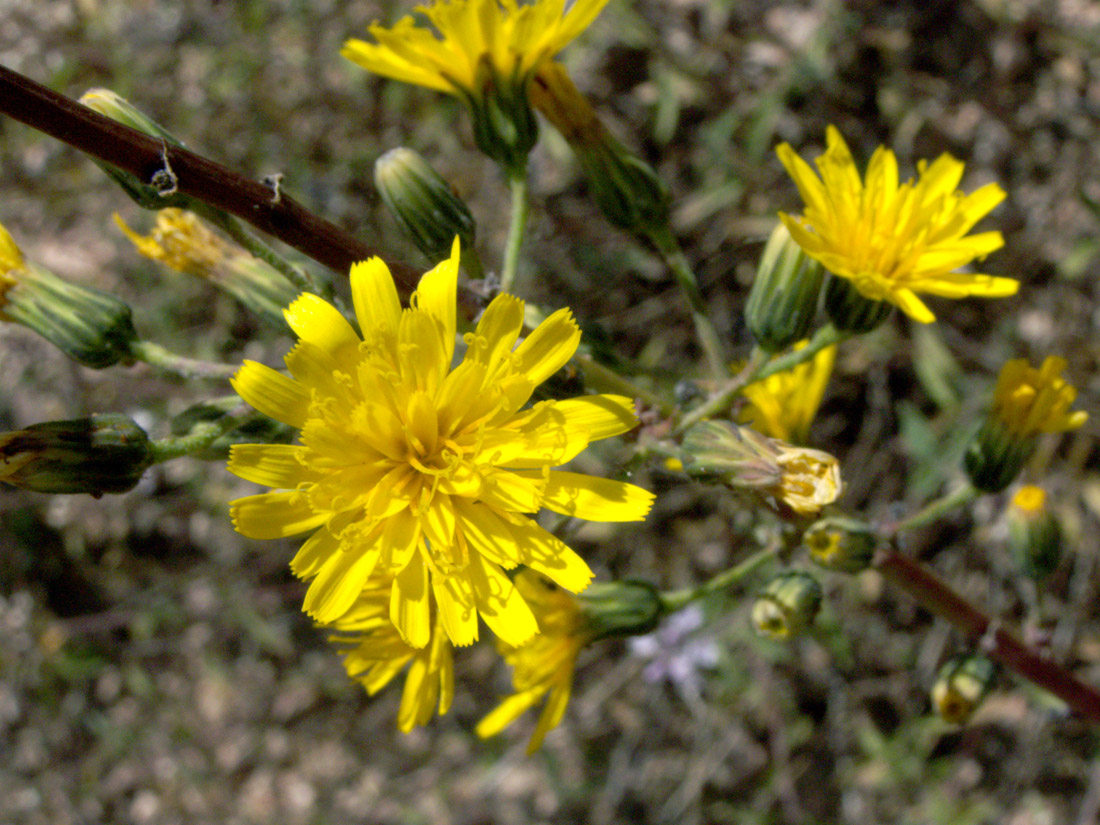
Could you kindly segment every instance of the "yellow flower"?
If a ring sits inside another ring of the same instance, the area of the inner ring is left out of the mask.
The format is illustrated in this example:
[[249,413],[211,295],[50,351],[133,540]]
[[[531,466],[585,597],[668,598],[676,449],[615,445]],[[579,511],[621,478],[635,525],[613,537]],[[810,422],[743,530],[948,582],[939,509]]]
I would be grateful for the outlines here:
[[512,175],[519,175],[525,167],[527,155],[538,139],[538,126],[528,101],[527,88],[535,72],[592,22],[608,0],[574,0],[566,10],[566,0],[539,0],[522,4],[516,0],[443,0],[428,6],[417,6],[416,11],[426,17],[432,28],[424,27],[409,15],[388,29],[374,23],[369,29],[376,43],[353,39],[346,42],[340,54],[367,70],[408,83],[424,86],[459,97],[471,111],[476,145],[490,157],[504,165]]
[[498,646],[506,662],[513,667],[513,687],[515,692],[481,720],[476,729],[477,735],[483,739],[497,734],[549,694],[527,748],[529,755],[540,747],[546,734],[560,723],[570,696],[576,659],[580,651],[591,639],[581,607],[576,599],[539,575],[529,571],[522,571],[516,578],[515,585],[535,612],[541,633],[525,645],[513,646],[500,641]]
[[408,666],[398,716],[398,727],[403,733],[428,723],[436,706],[441,716],[449,710],[454,691],[452,648],[437,618],[432,627],[431,639],[424,648],[414,648],[405,642],[389,618],[389,606],[392,587],[392,577],[377,574],[368,582],[352,607],[345,615],[328,626],[334,633],[328,639],[342,649],[344,666],[349,676],[361,683],[372,697]]
[[408,309],[402,310],[392,276],[379,258],[356,264],[351,271],[352,296],[363,339],[334,307],[312,294],[304,294],[286,310],[286,320],[301,340],[285,359],[292,378],[255,362],[245,362],[232,383],[242,398],[260,411],[301,431],[299,445],[235,445],[228,468],[243,478],[283,490],[240,499],[230,504],[235,527],[250,538],[281,538],[315,531],[290,564],[300,578],[311,581],[303,608],[320,623],[332,622],[351,609],[376,568],[394,577],[389,614],[401,635],[412,647],[423,648],[431,638],[433,598],[446,635],[456,645],[468,645],[478,637],[478,615],[505,643],[522,644],[538,630],[532,611],[503,571],[525,563],[574,593],[586,587],[593,574],[577,553],[525,515],[545,508],[574,517],[605,521],[642,520],[654,496],[634,485],[553,469],[577,456],[592,441],[626,432],[637,424],[631,398],[599,395],[527,405],[535,387],[569,361],[581,334],[567,309],[553,313],[516,347],[523,325],[524,302],[502,293],[487,307],[474,332],[465,335],[465,355],[453,370],[459,247],[456,241],[451,256],[424,275]]
[[1079,428],[1088,418],[1086,411],[1068,411],[1076,396],[1076,389],[1061,376],[1067,365],[1065,359],[1055,356],[1048,356],[1039,369],[1032,368],[1026,359],[1016,359],[1006,362],[999,375],[995,390],[992,415],[1016,438],[1026,438],[1042,433],[1062,432]]
[[[823,349],[810,360],[785,371],[776,373],[746,387],[744,393],[749,402],[741,412],[740,421],[751,424],[756,430],[770,437],[789,442],[803,443],[807,438],[811,424],[821,403],[835,361],[836,347],[830,346]],[[806,346],[806,340],[795,345],[796,351]]]
[[193,213],[176,208],[158,210],[156,228],[147,236],[142,236],[133,231],[116,212],[113,217],[116,224],[143,256],[161,262],[178,272],[208,279],[225,258],[242,253],[209,229]]
[[927,293],[949,298],[972,296],[1002,297],[1014,294],[1018,288],[1017,280],[955,270],[989,254],[1004,245],[1001,233],[993,231],[967,236],[971,228],[1005,198],[1004,190],[990,183],[967,195],[957,190],[965,165],[945,153],[932,163],[918,162],[919,179],[899,184],[895,153],[880,146],[869,161],[865,179],[861,180],[851,154],[837,128],[828,127],[826,153],[816,159],[820,179],[786,142],[777,148],[778,157],[795,182],[806,205],[803,216],[779,215],[796,241],[833,274],[849,280],[861,294],[870,299],[893,303],[915,320],[926,324],[936,319],[916,293]]
[[419,25],[412,16],[406,16],[389,29],[375,23],[368,28],[376,43],[355,39],[347,40],[341,52],[344,57],[372,72],[411,84],[423,86],[461,97],[480,94],[483,80],[482,63],[488,63],[497,75],[521,86],[525,85],[542,63],[550,59],[591,24],[609,0],[574,0],[567,12],[565,0],[543,0],[522,4],[514,0],[443,0],[432,5],[416,7],[415,11],[425,16],[435,30]]
[[285,329],[282,311],[297,296],[298,291],[285,276],[268,263],[255,257],[244,249],[227,241],[213,231],[195,213],[177,208],[168,208],[157,211],[156,227],[146,237],[134,232],[117,213],[113,216],[116,223],[143,256],[161,263],[178,272],[206,280],[276,326]]

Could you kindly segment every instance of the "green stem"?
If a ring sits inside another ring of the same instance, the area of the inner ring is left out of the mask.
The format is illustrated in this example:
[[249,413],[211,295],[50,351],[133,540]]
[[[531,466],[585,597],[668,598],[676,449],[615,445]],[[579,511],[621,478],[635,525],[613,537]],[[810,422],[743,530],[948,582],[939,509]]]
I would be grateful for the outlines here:
[[931,523],[946,514],[973,501],[982,493],[970,484],[967,483],[939,499],[932,501],[916,513],[887,528],[887,536],[892,537],[904,530],[912,529]]
[[515,283],[519,265],[520,253],[525,232],[529,209],[528,196],[528,181],[526,169],[513,171],[510,175],[509,180],[511,195],[511,216],[500,280],[500,288],[502,292],[511,292]]
[[665,417],[672,415],[675,410],[672,406],[647,389],[631,381],[588,355],[578,355],[574,359],[584,374],[586,383],[599,391],[620,394],[640,399],[649,406],[657,409]]
[[130,346],[130,351],[133,357],[148,364],[156,369],[190,379],[224,380],[232,376],[237,370],[237,366],[214,363],[190,358],[173,353],[160,345],[146,341],[135,341]]
[[678,243],[667,226],[663,226],[648,229],[647,236],[660,253],[673,273],[676,280],[689,305],[698,338],[705,354],[710,372],[714,378],[720,380],[728,375],[728,362],[725,347],[716,329],[710,321],[704,299],[700,291],[696,277]]
[[716,592],[741,583],[761,568],[771,563],[778,554],[779,547],[768,547],[755,553],[737,565],[716,575],[697,587],[668,592],[659,593],[663,611],[665,614],[677,611],[691,603]]
[[270,265],[282,274],[299,290],[320,295],[327,298],[331,298],[331,288],[320,289],[310,274],[287,261],[264,242],[250,234],[234,217],[220,210],[212,209],[204,210],[204,216],[221,228],[239,245],[245,249],[252,255]]
[[208,447],[225,434],[242,426],[260,415],[248,405],[241,403],[221,417],[213,421],[197,424],[188,435],[154,440],[151,444],[152,463],[159,463],[194,453]]
[[847,339],[851,334],[837,329],[830,323],[817,331],[805,347],[768,360],[762,352],[756,350],[742,371],[725,383],[707,401],[684,416],[676,429],[676,434],[681,434],[698,422],[726,412],[743,389],[750,384],[809,361],[823,349]]

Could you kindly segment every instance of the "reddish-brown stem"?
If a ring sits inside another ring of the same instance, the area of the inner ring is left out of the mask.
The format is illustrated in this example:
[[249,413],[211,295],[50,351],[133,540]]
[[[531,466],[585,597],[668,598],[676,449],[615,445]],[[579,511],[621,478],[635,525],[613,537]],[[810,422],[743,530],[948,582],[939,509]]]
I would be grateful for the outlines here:
[[972,643],[979,645],[983,653],[1058,697],[1081,716],[1100,723],[1100,691],[1079,679],[1049,658],[1030,648],[975,607],[920,564],[891,549],[886,549],[876,560],[876,565],[885,578],[905,591],[927,610],[948,621],[965,634]]
[[[165,143],[106,117],[7,68],[0,65],[0,111],[79,150],[136,176],[140,180],[148,182],[165,166],[165,153],[176,179],[177,191],[224,211],[273,236],[334,271],[347,274],[352,264],[379,254],[375,248],[361,242],[337,226],[317,216],[284,193],[278,194],[270,187],[194,153]],[[420,276],[408,265],[387,262],[402,291],[411,292]]]

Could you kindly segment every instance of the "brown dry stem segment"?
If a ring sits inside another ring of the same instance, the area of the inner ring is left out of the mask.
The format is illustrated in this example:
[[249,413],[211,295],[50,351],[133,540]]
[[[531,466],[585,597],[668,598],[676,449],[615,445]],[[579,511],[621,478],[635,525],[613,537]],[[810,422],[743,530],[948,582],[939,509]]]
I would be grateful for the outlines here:
[[921,565],[892,549],[887,549],[876,561],[876,566],[890,582],[904,590],[924,608],[948,621],[966,635],[971,642],[981,645],[982,652],[1061,699],[1079,715],[1094,722],[1100,722],[1100,690],[1082,681],[1052,660],[1027,646],[1011,633],[1001,627]]
[[[376,249],[360,241],[336,225],[317,216],[284,193],[278,193],[263,182],[252,180],[230,169],[187,150],[173,146],[106,117],[6,67],[0,65],[0,111],[79,150],[149,182],[166,171],[166,159],[177,191],[231,214],[262,231],[273,236],[325,266],[346,275],[352,264],[380,254]],[[405,264],[386,261],[400,287],[407,293],[415,288],[419,274]]]

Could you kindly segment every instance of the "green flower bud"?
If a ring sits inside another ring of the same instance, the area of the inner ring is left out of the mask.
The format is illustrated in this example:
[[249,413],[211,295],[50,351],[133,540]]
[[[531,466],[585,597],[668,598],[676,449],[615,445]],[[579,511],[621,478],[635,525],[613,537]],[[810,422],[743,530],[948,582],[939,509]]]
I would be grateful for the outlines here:
[[643,635],[652,631],[658,625],[662,612],[662,606],[658,592],[652,584],[639,581],[620,581],[607,583],[594,583],[575,597],[584,618],[586,630],[593,640],[609,637]]
[[529,88],[532,103],[562,135],[573,149],[589,184],[592,196],[601,211],[613,225],[631,232],[642,232],[667,226],[670,212],[670,197],[667,187],[650,166],[631,152],[606,129],[594,110],[572,82],[563,66],[559,63],[547,62],[539,70]]
[[793,239],[784,224],[779,223],[773,230],[764,249],[745,308],[745,319],[750,330],[762,349],[768,352],[778,352],[806,338],[816,316],[819,297],[824,279],[824,270],[820,263],[807,255]]
[[[374,166],[374,180],[384,203],[402,230],[433,265],[449,257],[455,236],[460,238],[464,265],[471,274],[481,275],[481,267],[473,252],[476,224],[468,207],[447,182],[415,150],[400,147],[391,150],[379,157]],[[475,265],[471,267],[469,257]]]
[[866,569],[870,564],[878,542],[877,534],[867,523],[847,517],[830,517],[819,520],[809,527],[803,535],[803,542],[814,562],[827,569],[849,573],[854,573]]
[[132,363],[131,346],[137,339],[129,306],[113,296],[98,290],[70,283],[43,268],[25,260],[5,229],[0,225],[0,319],[21,324],[37,332],[79,363],[92,368],[103,368],[119,363]]
[[893,310],[893,304],[865,297],[848,279],[830,275],[826,282],[824,296],[825,309],[835,327],[844,331],[863,334],[872,331],[889,318]]
[[102,88],[94,88],[86,92],[79,100],[84,105],[107,117],[162,141],[165,147],[164,165],[154,173],[149,181],[143,181],[133,174],[101,161],[93,159],[141,208],[156,210],[171,207],[195,209],[197,201],[176,191],[177,182],[167,155],[167,147],[172,146],[184,148],[184,144],[156,122],[113,91]]
[[134,488],[151,462],[151,445],[146,433],[129,418],[119,414],[103,414],[81,419],[40,423],[18,431],[0,434],[0,481],[37,492],[61,494],[86,493],[97,496],[107,493],[122,493]]
[[1036,445],[1036,438],[1032,436],[1021,437],[995,417],[987,417],[967,449],[964,458],[964,467],[974,486],[980,490],[991,493],[999,492],[1007,488],[1017,477],[1033,453]]
[[1021,571],[1031,579],[1043,580],[1053,572],[1061,558],[1062,550],[1060,525],[1055,515],[1046,506],[1046,494],[1040,487],[1029,485],[1020,488],[1014,496],[1007,512],[1009,548]]
[[486,54],[479,61],[475,76],[475,91],[456,90],[470,111],[473,124],[474,140],[479,149],[506,169],[510,175],[524,174],[528,156],[538,139],[538,125],[529,102],[526,89],[529,75],[521,71],[521,65],[516,63],[514,77],[502,77],[493,64],[490,56]]
[[932,701],[938,715],[947,722],[954,724],[965,724],[990,691],[996,675],[996,665],[985,657],[974,655],[962,655],[950,659],[941,667],[931,692]]
[[820,608],[822,599],[822,589],[817,580],[807,572],[791,570],[779,573],[770,580],[758,596],[752,608],[751,619],[754,628],[759,635],[775,640],[785,640],[796,636],[812,623]]

